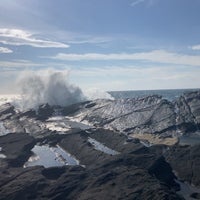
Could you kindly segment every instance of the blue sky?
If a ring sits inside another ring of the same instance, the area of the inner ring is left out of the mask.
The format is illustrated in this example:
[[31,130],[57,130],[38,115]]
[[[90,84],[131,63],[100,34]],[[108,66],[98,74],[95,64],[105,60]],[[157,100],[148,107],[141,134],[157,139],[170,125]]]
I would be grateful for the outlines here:
[[84,89],[91,88],[98,88],[102,90],[125,90],[158,89],[195,88],[200,88],[200,11],[200,0],[55,0],[0,0],[0,85],[1,83],[0,93],[9,93],[16,92],[16,86],[15,81],[22,71],[29,70],[45,72],[45,70],[52,69],[70,72],[69,81]]

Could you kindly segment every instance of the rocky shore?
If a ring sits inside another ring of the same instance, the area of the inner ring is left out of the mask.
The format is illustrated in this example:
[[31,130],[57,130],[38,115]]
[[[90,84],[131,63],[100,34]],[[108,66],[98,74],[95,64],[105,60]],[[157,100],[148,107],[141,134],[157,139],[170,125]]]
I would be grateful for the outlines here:
[[[198,135],[200,123],[200,91],[185,93],[173,103],[157,95],[135,99],[102,100],[88,101],[65,107],[41,105],[38,110],[19,111],[9,103],[0,106],[0,200],[30,199],[53,200],[67,199],[71,200],[130,199],[174,200],[189,199],[200,199],[200,175],[199,171],[200,163],[200,142],[195,145],[181,145],[179,141],[181,137],[186,136]],[[187,183],[196,189],[185,192],[182,184]]]

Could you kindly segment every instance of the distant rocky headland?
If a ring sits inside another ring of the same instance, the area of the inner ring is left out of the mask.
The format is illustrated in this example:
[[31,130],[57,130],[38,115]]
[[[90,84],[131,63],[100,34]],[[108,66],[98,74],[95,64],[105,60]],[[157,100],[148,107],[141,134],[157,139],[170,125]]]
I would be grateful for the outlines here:
[[200,91],[187,92],[172,102],[157,95],[131,99],[99,100],[82,102],[67,106],[50,106],[46,104],[42,105],[36,110],[19,111],[12,104],[8,103],[0,106],[0,200],[37,199],[45,200],[49,199],[56,200],[100,200],[104,199],[109,200],[121,199],[126,200],[139,200],[143,199],[164,200],[200,199],[200,121]]

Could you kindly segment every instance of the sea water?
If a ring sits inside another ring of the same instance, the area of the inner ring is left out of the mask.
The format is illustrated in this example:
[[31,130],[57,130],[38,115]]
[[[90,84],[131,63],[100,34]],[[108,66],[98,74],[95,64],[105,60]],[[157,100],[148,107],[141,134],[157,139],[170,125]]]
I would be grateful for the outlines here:
[[[137,90],[119,91],[108,91],[109,94],[116,99],[131,98],[135,98],[147,96],[152,95],[159,95],[168,100],[172,101],[174,100],[185,93],[185,92],[189,92],[193,91],[200,90],[200,89],[170,89],[166,90]],[[0,105],[8,102],[12,102],[13,100],[20,99],[20,95],[0,95]]]
[[109,91],[108,93],[112,95],[115,99],[131,98],[135,98],[142,97],[152,95],[157,95],[161,96],[166,99],[172,101],[179,97],[180,96],[187,92],[191,92],[193,91],[200,90],[200,89],[171,89],[167,90],[138,90],[120,91]]

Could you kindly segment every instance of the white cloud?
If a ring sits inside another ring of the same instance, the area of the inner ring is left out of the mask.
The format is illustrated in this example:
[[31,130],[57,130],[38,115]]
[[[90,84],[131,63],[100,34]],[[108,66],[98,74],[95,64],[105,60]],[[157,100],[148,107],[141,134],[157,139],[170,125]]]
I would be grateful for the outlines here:
[[136,0],[132,2],[131,5],[132,6],[134,7],[135,6],[138,4],[142,3],[146,0]]
[[190,48],[193,50],[200,50],[200,45],[195,45]]
[[152,66],[147,68],[132,65],[124,67],[116,66],[111,66],[100,68],[96,67],[90,68],[75,69],[71,71],[70,78],[73,82],[79,85],[84,89],[87,89],[91,87],[99,88],[106,91],[111,90],[132,90],[161,89],[194,88],[198,88],[200,84],[199,76],[200,68],[196,68],[189,70],[185,70],[185,67],[180,66],[177,70],[176,66],[172,65],[167,67],[156,67]]
[[98,44],[105,43],[109,42],[113,40],[113,38],[105,37],[94,37],[90,36],[90,37],[88,36],[84,36],[86,37],[79,38],[75,38],[71,40],[70,39],[68,43],[73,44]]
[[[74,84],[79,86],[83,89],[96,88],[106,91],[113,90],[132,90],[161,89],[194,88],[199,88],[200,83],[199,76],[200,72],[200,68],[196,67],[192,68],[188,68],[180,66],[170,65],[163,67],[156,67],[153,65],[146,67],[139,66],[135,65],[124,66],[120,66],[110,65],[112,66],[98,67],[89,67],[83,66],[79,68],[75,67],[71,67],[70,72],[70,82],[74,83]],[[2,69],[1,64],[0,65],[0,81],[4,82],[5,86],[9,83],[13,82],[16,77],[19,76],[20,72],[26,69],[20,68],[17,64],[14,68],[14,61],[13,63],[13,67]],[[18,60],[20,61],[15,61],[22,64],[24,63],[24,66],[31,66],[35,67],[34,70],[40,70],[41,74],[41,69],[39,66],[37,69],[37,64],[32,63],[28,61]],[[11,88],[14,89],[14,82]],[[53,68],[57,70],[56,66]],[[64,71],[68,68],[62,69]],[[0,91],[4,88],[0,88]]]
[[43,64],[36,63],[26,60],[14,60],[12,61],[0,61],[0,73],[2,70],[6,70],[6,71],[11,69],[12,71],[12,69],[17,70],[26,68],[35,67],[41,67],[42,65]]
[[35,38],[33,33],[18,29],[7,29],[4,28],[0,29],[0,43],[2,43],[8,45],[16,45],[14,46],[26,45],[34,47],[43,48],[67,48],[70,46],[68,45],[63,43],[47,40],[39,39]]
[[155,51],[137,53],[129,54],[127,53],[109,54],[90,53],[84,54],[68,54],[60,53],[55,56],[56,57],[51,57],[54,59],[70,61],[92,60],[138,60],[148,62],[153,62],[167,64],[187,65],[196,66],[200,66],[200,56],[196,55],[191,55],[174,53],[168,52],[164,50],[153,50]]
[[151,6],[155,4],[156,1],[157,3],[157,0],[134,0],[131,4],[132,8],[133,7],[139,4],[144,3],[146,2],[147,4],[147,6]]
[[0,47],[0,53],[12,53],[13,51],[11,49],[3,47]]

